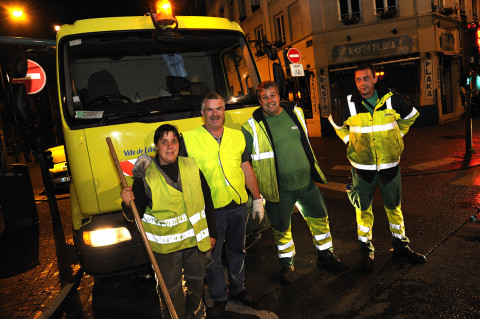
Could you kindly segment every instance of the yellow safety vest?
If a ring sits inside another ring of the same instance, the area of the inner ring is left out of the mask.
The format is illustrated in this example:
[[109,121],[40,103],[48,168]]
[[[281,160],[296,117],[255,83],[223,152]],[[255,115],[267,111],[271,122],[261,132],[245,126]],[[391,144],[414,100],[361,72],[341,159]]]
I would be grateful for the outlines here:
[[212,200],[215,208],[224,207],[233,201],[238,204],[246,203],[248,196],[245,187],[245,176],[241,166],[241,158],[246,146],[245,140],[243,135],[240,131],[224,127],[222,139],[220,145],[215,139],[202,125],[192,130],[184,132],[183,136],[188,155],[196,160],[210,187],[212,196]]
[[142,219],[142,223],[153,251],[163,254],[166,254],[188,248],[197,246],[200,251],[208,251],[211,247],[207,221],[206,220],[205,207],[198,165],[195,160],[190,158],[178,157],[178,162],[182,187],[182,192],[167,184],[164,177],[154,161],[146,170],[145,180],[151,190],[152,198],[152,208],[147,207],[144,215]]
[[[257,181],[260,192],[267,201],[279,203],[278,179],[277,178],[275,164],[275,157],[274,150],[272,146],[272,142],[266,132],[267,132],[263,120],[259,123],[253,117],[243,124],[243,128],[252,136],[253,142],[251,154],[252,158],[252,165],[257,178]],[[322,182],[326,183],[327,181],[315,157],[308,138],[308,133],[302,110],[298,107],[294,107],[293,112],[300,123],[304,132],[311,152],[313,157],[313,162],[310,163],[318,174]],[[288,113],[286,109],[282,110]]]

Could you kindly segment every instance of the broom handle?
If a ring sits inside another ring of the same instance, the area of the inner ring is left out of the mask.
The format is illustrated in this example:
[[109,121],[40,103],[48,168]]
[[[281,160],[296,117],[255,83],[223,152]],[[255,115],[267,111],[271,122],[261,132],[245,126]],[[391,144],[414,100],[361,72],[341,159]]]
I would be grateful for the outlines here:
[[[132,209],[135,220],[140,233],[148,255],[151,263],[153,267],[157,278],[169,312],[172,319],[178,319],[176,312],[167,289],[162,275],[146,235],[144,228],[134,201],[132,200],[130,203],[130,208]],[[128,186],[113,145],[110,137],[107,137],[106,139],[111,155],[116,167],[117,172],[122,184],[122,189],[128,187]]]

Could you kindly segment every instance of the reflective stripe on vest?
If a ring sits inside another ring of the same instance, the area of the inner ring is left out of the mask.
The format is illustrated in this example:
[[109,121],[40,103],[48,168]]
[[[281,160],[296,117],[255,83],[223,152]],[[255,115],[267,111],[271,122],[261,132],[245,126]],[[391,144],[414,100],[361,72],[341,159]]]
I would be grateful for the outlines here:
[[391,130],[397,127],[398,125],[396,121],[395,122],[379,125],[374,125],[366,127],[352,126],[350,126],[350,131],[354,133],[369,133],[385,131]]
[[260,153],[258,136],[255,127],[255,120],[251,117],[248,121],[249,124],[252,129],[253,137],[253,147],[255,152],[251,156],[252,159],[256,161],[275,157],[274,156],[274,152],[272,151]]

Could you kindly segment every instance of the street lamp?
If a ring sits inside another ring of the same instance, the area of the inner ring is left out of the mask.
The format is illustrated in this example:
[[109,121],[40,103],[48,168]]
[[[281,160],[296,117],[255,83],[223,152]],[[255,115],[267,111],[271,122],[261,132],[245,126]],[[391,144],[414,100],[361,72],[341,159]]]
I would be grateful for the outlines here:
[[15,7],[11,7],[13,8],[9,8],[9,10],[11,18],[14,22],[18,21],[19,22],[25,21],[26,20],[26,16],[24,12],[21,8]]

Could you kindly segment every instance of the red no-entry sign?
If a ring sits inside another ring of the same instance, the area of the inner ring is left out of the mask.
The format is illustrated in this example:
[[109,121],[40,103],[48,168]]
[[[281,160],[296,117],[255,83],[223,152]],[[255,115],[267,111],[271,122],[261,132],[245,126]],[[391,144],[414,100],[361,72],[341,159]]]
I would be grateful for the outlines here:
[[287,52],[287,58],[288,58],[290,62],[295,64],[300,62],[301,58],[301,54],[300,54],[299,50],[298,50],[294,48],[290,48]]
[[44,87],[46,83],[46,74],[42,67],[36,62],[31,60],[27,60],[28,64],[27,75],[23,78],[18,78],[12,79],[12,83],[22,83],[26,86],[27,94],[35,94],[41,91]]

